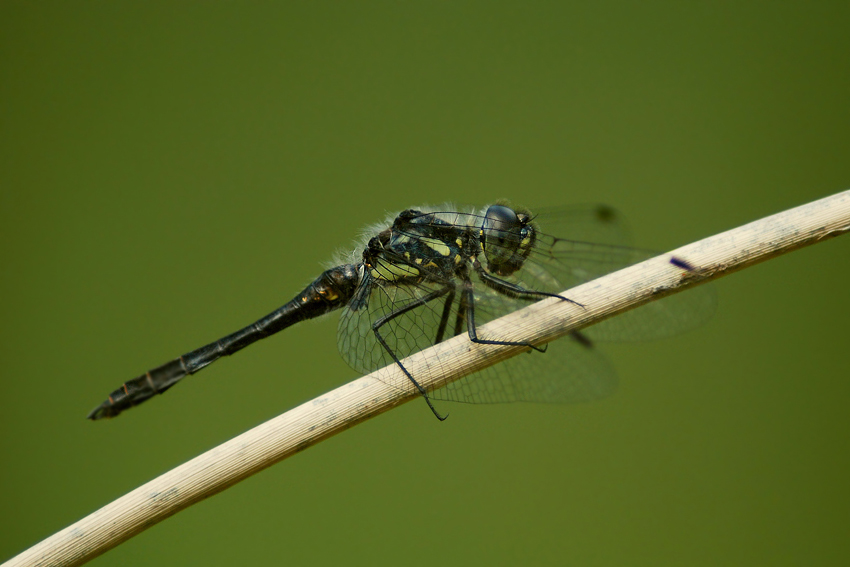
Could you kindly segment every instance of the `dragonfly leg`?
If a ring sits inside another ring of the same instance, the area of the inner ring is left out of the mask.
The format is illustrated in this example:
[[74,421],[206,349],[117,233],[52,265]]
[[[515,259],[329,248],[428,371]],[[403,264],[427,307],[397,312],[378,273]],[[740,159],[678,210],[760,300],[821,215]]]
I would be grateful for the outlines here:
[[466,318],[467,304],[467,296],[464,292],[461,296],[456,317],[454,331],[454,336],[460,334],[465,325]]
[[426,304],[447,294],[453,294],[454,290],[452,286],[446,286],[446,287],[436,290],[375,321],[372,325],[372,329],[375,334],[377,340],[423,397],[434,415],[441,421],[445,420],[449,415],[442,416],[433,405],[425,389],[419,384],[405,367],[381,334],[380,328],[395,318],[401,315]]
[[[539,347],[527,341],[502,341],[498,340],[482,339],[478,337],[475,320],[473,281],[466,275],[463,276],[464,292],[464,296],[466,307],[466,312],[467,332],[470,339],[473,343],[507,346],[525,346],[540,352],[546,352],[546,345]],[[533,292],[526,290],[529,294],[535,294],[541,292]],[[510,286],[522,289],[517,286],[503,282]],[[549,296],[554,294],[542,294],[540,295]]]
[[517,299],[533,301],[548,297],[555,297],[581,307],[585,305],[558,294],[530,290],[506,281],[491,274],[484,269],[476,259],[473,267],[483,283],[495,291],[504,295]]
[[[445,300],[444,306],[438,330],[435,337],[434,344],[442,342],[449,316],[451,312],[451,308],[454,302],[455,292],[453,287],[448,293],[448,295]],[[455,330],[455,335],[458,333]]]

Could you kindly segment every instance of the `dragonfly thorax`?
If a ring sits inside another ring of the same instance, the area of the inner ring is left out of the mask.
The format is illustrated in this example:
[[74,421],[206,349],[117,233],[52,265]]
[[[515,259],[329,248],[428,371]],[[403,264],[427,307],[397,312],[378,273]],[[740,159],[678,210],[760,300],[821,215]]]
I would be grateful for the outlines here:
[[447,281],[453,279],[457,270],[462,269],[480,249],[476,236],[477,227],[447,223],[434,214],[410,209],[399,214],[391,227],[370,240],[363,254],[363,261],[372,278],[394,282],[428,280]]

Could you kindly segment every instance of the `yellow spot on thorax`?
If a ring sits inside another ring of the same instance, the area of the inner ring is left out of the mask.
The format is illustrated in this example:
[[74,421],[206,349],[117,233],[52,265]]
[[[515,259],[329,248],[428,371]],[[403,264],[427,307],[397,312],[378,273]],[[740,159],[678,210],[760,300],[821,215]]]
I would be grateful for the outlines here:
[[443,256],[448,257],[451,253],[450,248],[444,243],[438,239],[428,238],[424,237],[419,239],[422,243],[426,245],[437,253]]
[[416,277],[421,273],[415,267],[404,264],[385,263],[381,263],[370,271],[373,278],[388,281],[396,281],[408,277]]

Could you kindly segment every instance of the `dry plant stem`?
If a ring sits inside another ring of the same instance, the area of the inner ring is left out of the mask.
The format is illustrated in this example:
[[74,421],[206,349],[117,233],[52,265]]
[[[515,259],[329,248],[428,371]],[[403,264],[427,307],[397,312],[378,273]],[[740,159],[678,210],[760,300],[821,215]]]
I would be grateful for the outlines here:
[[[345,429],[417,397],[390,387],[370,374],[311,400],[234,438],[138,488],[9,560],[5,565],[80,565],[192,504],[209,497],[267,467]],[[544,300],[486,325],[489,332],[509,340],[528,340],[534,343],[543,343],[658,298],[850,230],[850,190],[842,193],[775,215],[683,247],[569,290],[565,295],[587,307],[583,308],[557,299]],[[473,344],[463,334],[404,360],[405,366],[427,387],[443,384],[527,349]],[[671,256],[685,261],[695,269],[687,271],[670,264]],[[398,372],[398,368],[388,368],[378,372]],[[433,368],[448,371],[440,376]]]

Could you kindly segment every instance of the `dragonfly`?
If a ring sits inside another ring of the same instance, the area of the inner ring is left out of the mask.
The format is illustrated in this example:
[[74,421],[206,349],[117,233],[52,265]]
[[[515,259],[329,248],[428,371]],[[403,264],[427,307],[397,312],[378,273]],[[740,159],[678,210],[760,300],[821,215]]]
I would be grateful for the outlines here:
[[[176,358],[124,383],[88,414],[90,420],[110,418],[171,388],[179,381],[218,360],[297,323],[341,310],[337,336],[338,351],[349,365],[362,374],[397,365],[403,376],[391,372],[394,387],[419,393],[438,420],[445,419],[431,400],[477,403],[530,402],[568,403],[595,400],[611,394],[618,383],[615,370],[595,346],[596,341],[656,339],[673,335],[704,323],[714,311],[714,295],[707,286],[655,301],[544,346],[487,335],[480,327],[531,302],[551,297],[581,306],[562,291],[651,257],[654,253],[628,246],[629,237],[619,213],[605,205],[586,205],[539,211],[538,215],[501,201],[477,210],[448,206],[410,208],[365,231],[367,236],[347,261],[326,270],[286,304],[244,328]],[[402,362],[407,356],[463,333],[471,343],[526,346],[533,357],[515,357],[437,389],[427,390]],[[672,269],[693,270],[686,259],[670,258]]]

